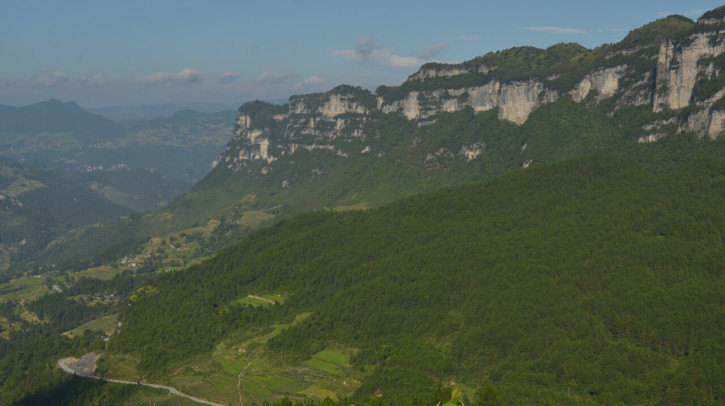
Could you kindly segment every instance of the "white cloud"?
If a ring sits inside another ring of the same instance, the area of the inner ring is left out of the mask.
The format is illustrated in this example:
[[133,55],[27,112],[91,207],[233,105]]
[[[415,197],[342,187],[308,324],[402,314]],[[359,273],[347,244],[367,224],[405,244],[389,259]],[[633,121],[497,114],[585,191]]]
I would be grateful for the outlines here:
[[414,57],[409,57],[393,54],[392,50],[383,47],[375,37],[370,36],[359,39],[355,44],[353,49],[349,49],[335,50],[331,51],[331,55],[350,61],[368,63],[387,66],[400,67],[414,67],[419,65],[423,62],[420,58]]
[[420,53],[420,57],[424,59],[428,59],[432,58],[436,56],[445,50],[449,47],[449,41],[441,41],[432,45],[429,49],[424,51]]
[[524,27],[521,29],[529,31],[542,32],[560,34],[576,34],[578,35],[583,34],[587,34],[587,32],[583,30],[574,28],[569,28],[549,26],[541,26],[539,27]]
[[624,28],[613,28],[609,30],[612,32],[625,32],[629,30],[625,28]]
[[462,35],[455,37],[455,39],[460,40],[465,40],[469,41],[472,40],[476,40],[480,39],[479,35]]
[[140,83],[151,86],[162,84],[189,84],[203,80],[198,70],[186,68],[181,71],[176,73],[170,72],[160,72],[149,75],[141,79]]
[[92,85],[97,86],[101,86],[106,84],[111,81],[102,74],[97,74],[92,77],[88,75],[79,75],[73,80],[78,83],[82,86]]
[[316,76],[312,76],[293,86],[294,89],[299,89],[304,87],[309,88],[317,88],[327,84],[327,79]]
[[54,87],[68,81],[68,75],[60,71],[53,71],[55,72],[44,73],[39,75],[35,75],[32,79],[30,84],[43,87]]
[[218,77],[217,81],[220,83],[224,84],[228,84],[234,82],[241,76],[241,72],[225,72]]
[[265,83],[274,84],[281,83],[297,75],[293,72],[275,72],[268,70],[266,70],[257,77],[256,81],[260,83]]

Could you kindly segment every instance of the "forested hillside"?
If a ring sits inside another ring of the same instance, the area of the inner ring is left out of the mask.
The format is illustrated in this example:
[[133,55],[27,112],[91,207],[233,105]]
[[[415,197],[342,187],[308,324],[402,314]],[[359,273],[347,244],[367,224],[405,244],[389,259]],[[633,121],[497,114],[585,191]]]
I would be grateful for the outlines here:
[[0,268],[16,257],[23,258],[26,254],[46,245],[50,241],[62,234],[80,226],[105,220],[115,217],[131,214],[132,210],[115,204],[90,190],[66,180],[59,176],[38,166],[27,166],[8,160],[0,159]]
[[[476,388],[491,383],[507,403],[533,403],[550,399],[563,404],[720,404],[723,391],[723,284],[722,280],[725,179],[724,160],[700,159],[670,174],[654,177],[629,160],[607,156],[593,156],[515,172],[482,184],[442,190],[405,199],[379,209],[344,213],[318,212],[296,217],[261,231],[198,266],[160,277],[131,296],[131,306],[123,312],[124,330],[109,346],[113,354],[132,356],[140,376],[172,381],[186,365],[196,365],[196,378],[217,374],[238,374],[253,354],[240,351],[230,369],[198,360],[217,357],[220,347],[242,344],[249,335],[306,315],[253,352],[273,365],[302,365],[321,351],[333,349],[347,354],[361,384],[350,394],[355,400],[376,396],[393,405],[418,396],[425,396],[438,380]],[[281,297],[273,306],[259,306],[241,298],[262,294]],[[104,365],[108,374],[121,373],[113,361]],[[255,382],[265,382],[263,367],[257,373]]]

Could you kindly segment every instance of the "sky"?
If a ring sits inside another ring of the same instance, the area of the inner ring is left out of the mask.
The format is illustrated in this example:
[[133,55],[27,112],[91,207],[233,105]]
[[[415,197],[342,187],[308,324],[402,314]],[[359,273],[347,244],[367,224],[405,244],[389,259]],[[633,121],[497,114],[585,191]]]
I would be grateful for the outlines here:
[[20,106],[55,98],[76,102],[86,107],[197,102],[241,103],[256,99],[281,101],[293,94],[325,91],[344,82],[374,90],[378,85],[398,85],[427,61],[460,62],[491,52],[525,44],[543,48],[562,42],[576,42],[589,48],[621,40],[631,30],[670,14],[681,14],[693,19],[723,3],[707,0],[669,1],[608,0],[604,2],[587,0],[529,1],[407,1],[348,1],[278,0],[274,1],[94,0],[86,1],[0,0],[0,104]]

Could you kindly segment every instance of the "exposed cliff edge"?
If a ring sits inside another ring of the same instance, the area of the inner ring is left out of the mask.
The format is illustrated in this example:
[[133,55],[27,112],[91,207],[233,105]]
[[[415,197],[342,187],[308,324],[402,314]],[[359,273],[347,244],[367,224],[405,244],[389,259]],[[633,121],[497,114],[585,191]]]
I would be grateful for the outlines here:
[[301,150],[324,149],[346,157],[348,153],[340,146],[346,142],[364,142],[367,136],[365,126],[379,114],[399,114],[424,126],[436,121],[437,114],[470,108],[477,112],[497,109],[499,118],[522,126],[533,111],[562,97],[570,97],[577,103],[596,104],[610,98],[611,112],[626,105],[650,107],[650,111],[657,114],[652,122],[643,126],[638,142],[652,142],[666,136],[662,129],[667,126],[713,138],[725,135],[725,34],[721,8],[707,13],[696,22],[680,16],[670,16],[632,31],[622,42],[590,50],[575,44],[559,44],[544,50],[531,47],[520,47],[488,54],[459,64],[430,63],[423,66],[398,87],[379,86],[375,94],[360,88],[343,85],[324,93],[291,96],[287,105],[273,106],[258,102],[248,103],[240,108],[234,132],[234,139],[221,161],[239,170],[245,161],[261,161],[270,164],[280,157]]

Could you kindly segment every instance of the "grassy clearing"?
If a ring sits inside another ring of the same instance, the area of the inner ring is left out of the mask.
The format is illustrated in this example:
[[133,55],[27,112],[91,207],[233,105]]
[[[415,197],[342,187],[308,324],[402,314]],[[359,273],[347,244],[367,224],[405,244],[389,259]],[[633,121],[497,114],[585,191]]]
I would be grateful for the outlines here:
[[243,212],[242,211],[242,216],[235,222],[239,225],[252,227],[259,225],[275,216],[269,214],[265,211],[257,210],[248,210]]
[[370,208],[373,207],[372,203],[364,201],[361,201],[361,202],[349,205],[341,205],[333,207],[332,210],[337,212],[340,211],[361,210],[365,210]]
[[338,374],[340,372],[340,368],[333,364],[321,360],[319,359],[313,358],[303,362],[303,365],[307,366],[316,370],[334,375]]
[[110,335],[114,334],[117,328],[119,315],[117,314],[113,314],[90,321],[62,334],[64,334],[71,338],[82,335],[86,329],[93,331],[102,331],[105,335]]
[[313,355],[313,357],[323,361],[343,367],[349,367],[350,355],[344,354],[340,352],[334,351],[330,349],[325,349]]
[[19,299],[32,300],[42,295],[47,291],[44,286],[45,280],[44,278],[36,277],[23,277],[4,283],[0,284],[0,299]]
[[284,303],[284,297],[279,294],[250,294],[248,296],[238,300],[238,304],[246,304],[255,307],[261,306],[266,307],[276,304],[280,304]]
[[256,376],[249,378],[262,386],[272,389],[276,391],[281,391],[286,392],[289,387],[297,383],[297,381],[291,378],[284,376],[272,375],[274,376]]
[[299,393],[307,396],[321,399],[330,398],[334,400],[338,399],[337,395],[333,392],[327,389],[323,388],[318,385],[312,385],[307,388],[298,392]]
[[100,266],[102,267],[93,268],[82,271],[76,272],[74,275],[78,278],[82,277],[98,279],[103,280],[110,280],[116,275],[122,272],[122,270],[117,268],[113,268],[106,266]]

